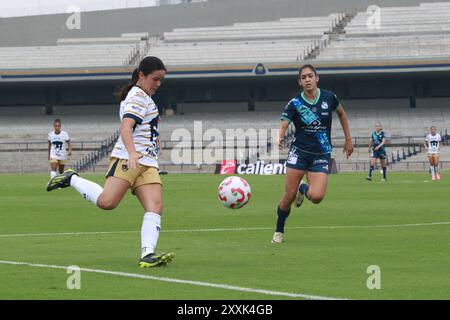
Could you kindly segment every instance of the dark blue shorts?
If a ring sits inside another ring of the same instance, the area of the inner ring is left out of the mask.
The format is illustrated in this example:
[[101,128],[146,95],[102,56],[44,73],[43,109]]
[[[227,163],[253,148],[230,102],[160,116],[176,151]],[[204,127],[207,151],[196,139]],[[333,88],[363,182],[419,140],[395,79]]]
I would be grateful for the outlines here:
[[319,172],[329,174],[329,166],[331,158],[331,154],[320,154],[322,155],[313,154],[302,151],[293,145],[290,149],[286,163],[286,167],[294,169],[307,171],[312,172]]
[[378,151],[373,150],[372,154],[372,158],[375,158],[383,160],[386,159],[386,154],[385,150],[376,150]]

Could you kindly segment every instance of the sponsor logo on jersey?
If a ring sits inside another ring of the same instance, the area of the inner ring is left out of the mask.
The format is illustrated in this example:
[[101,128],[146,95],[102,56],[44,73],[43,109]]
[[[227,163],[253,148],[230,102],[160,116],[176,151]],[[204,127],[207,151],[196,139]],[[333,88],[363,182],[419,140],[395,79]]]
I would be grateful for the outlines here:
[[328,164],[328,160],[322,159],[317,159],[319,160],[315,160],[313,163],[313,165],[325,163]]
[[134,110],[139,111],[137,112],[142,112],[143,108],[136,106],[132,105],[134,106],[130,107]]
[[329,107],[328,103],[324,101],[323,101],[321,105],[321,107],[323,110],[327,110]]

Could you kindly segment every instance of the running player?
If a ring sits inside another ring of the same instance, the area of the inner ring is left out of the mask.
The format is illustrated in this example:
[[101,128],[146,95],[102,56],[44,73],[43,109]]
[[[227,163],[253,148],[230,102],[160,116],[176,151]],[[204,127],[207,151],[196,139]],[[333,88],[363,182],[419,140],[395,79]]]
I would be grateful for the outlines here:
[[54,130],[48,134],[48,159],[50,163],[51,170],[50,175],[51,178],[55,177],[57,173],[62,174],[64,171],[65,164],[68,158],[72,153],[72,145],[70,141],[70,138],[67,132],[61,130],[62,125],[60,119],[56,119],[53,124]]
[[430,133],[426,136],[424,146],[428,151],[428,157],[430,165],[430,172],[432,176],[432,180],[440,180],[439,161],[440,144],[441,138],[440,134],[436,132],[436,127],[432,126],[430,129]]
[[[284,241],[284,226],[291,209],[291,205],[295,200],[295,206],[299,208],[305,197],[315,204],[320,203],[326,194],[331,151],[332,153],[331,136],[332,112],[336,111],[345,135],[344,152],[347,158],[352,154],[353,148],[347,116],[336,95],[332,92],[318,88],[319,76],[312,65],[303,65],[299,71],[299,84],[304,90],[289,102],[282,113],[278,141],[278,146],[281,150],[286,130],[292,121],[296,129],[295,138],[290,148],[286,164],[285,192],[277,208],[277,218],[276,229],[272,239],[272,243],[280,243]],[[308,183],[301,181],[306,173]]]
[[381,164],[383,175],[382,181],[386,181],[386,173],[387,169],[386,164],[387,155],[386,157],[385,145],[386,141],[384,131],[383,133],[381,124],[378,121],[375,125],[375,131],[373,132],[369,141],[369,153],[373,153],[371,155],[369,174],[366,179],[370,181],[372,180],[372,174],[374,169],[376,165],[377,159],[379,159]]
[[166,73],[166,69],[162,61],[155,57],[146,57],[140,62],[139,67],[134,70],[130,83],[117,91],[115,96],[120,103],[120,136],[112,152],[109,168],[106,177],[106,181],[103,188],[95,183],[80,177],[78,173],[72,170],[67,170],[50,181],[46,190],[50,191],[58,188],[73,187],[86,199],[101,209],[110,210],[116,207],[130,188],[145,210],[141,232],[141,257],[138,263],[140,267],[151,267],[165,265],[173,259],[173,253],[155,253],[161,226],[162,202],[162,183],[158,171],[158,164],[157,159],[159,151],[157,139],[158,135],[158,122],[159,118],[158,109],[151,97],[159,88]]

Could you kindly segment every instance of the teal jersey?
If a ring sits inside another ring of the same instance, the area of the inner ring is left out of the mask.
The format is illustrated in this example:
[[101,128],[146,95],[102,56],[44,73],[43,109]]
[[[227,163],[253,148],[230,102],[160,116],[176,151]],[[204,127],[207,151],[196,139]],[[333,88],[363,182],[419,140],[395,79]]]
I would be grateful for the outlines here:
[[[383,139],[385,138],[385,135],[383,131],[380,131],[377,135],[377,133],[375,130],[372,134],[371,138],[372,140],[372,150],[374,150],[377,146],[381,144]],[[385,147],[384,145],[377,151],[385,151],[384,148]]]
[[293,122],[295,129],[295,137],[293,145],[305,152],[316,154],[328,154],[332,152],[331,136],[332,112],[336,110],[339,105],[339,101],[336,95],[332,91],[318,89],[318,95],[315,101],[309,101],[302,92],[291,100],[286,106],[281,116],[281,120]]

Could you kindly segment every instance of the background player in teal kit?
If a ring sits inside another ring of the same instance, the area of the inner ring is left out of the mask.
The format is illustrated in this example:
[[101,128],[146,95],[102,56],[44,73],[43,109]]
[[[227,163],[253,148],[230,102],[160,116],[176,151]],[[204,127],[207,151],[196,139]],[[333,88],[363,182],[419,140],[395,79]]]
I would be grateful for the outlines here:
[[[331,137],[332,112],[337,112],[345,137],[344,152],[348,158],[353,153],[353,148],[347,116],[337,97],[333,92],[317,88],[319,77],[313,65],[305,65],[299,69],[299,84],[304,90],[289,102],[282,113],[278,141],[279,148],[281,149],[286,130],[291,122],[295,125],[295,138],[289,151],[286,167],[285,191],[277,209],[277,221],[276,230],[272,239],[272,243],[280,243],[284,241],[284,230],[285,222],[290,213],[291,205],[295,200],[297,208],[301,205],[305,197],[315,204],[321,202],[325,195],[328,179],[329,163],[332,150]],[[305,174],[309,183],[301,181]]]
[[382,181],[386,181],[386,161],[387,157],[386,156],[385,145],[386,141],[384,131],[383,133],[381,124],[377,122],[375,125],[375,130],[372,134],[371,138],[369,142],[369,152],[372,152],[370,163],[369,175],[365,178],[370,181],[372,180],[372,174],[376,164],[377,159],[380,159],[381,167],[382,167],[383,175]]

